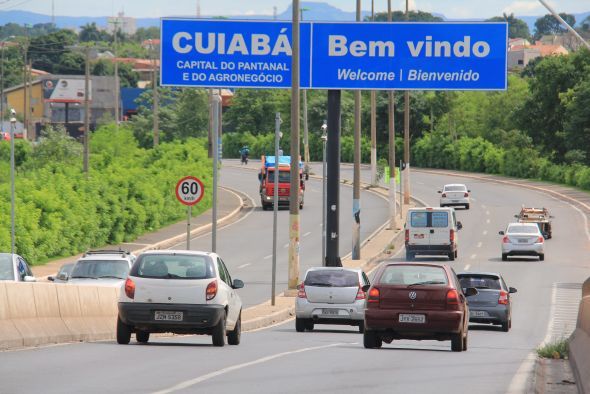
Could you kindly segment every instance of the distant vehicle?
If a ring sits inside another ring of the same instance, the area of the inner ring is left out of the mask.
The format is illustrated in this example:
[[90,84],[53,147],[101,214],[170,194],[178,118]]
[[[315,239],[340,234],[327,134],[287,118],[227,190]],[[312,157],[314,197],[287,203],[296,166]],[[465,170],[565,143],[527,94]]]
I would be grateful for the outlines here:
[[363,341],[365,348],[380,348],[383,342],[389,343],[397,339],[432,340],[451,340],[451,350],[457,352],[467,350],[468,342],[468,333],[469,309],[466,297],[477,295],[477,290],[471,287],[463,290],[455,273],[449,265],[440,265],[424,263],[400,263],[384,262],[377,269],[373,284],[362,289],[368,293],[365,314],[365,328]]
[[128,251],[112,250],[93,250],[85,253],[75,264],[71,271],[71,275],[62,276],[69,284],[120,287],[128,275],[128,273],[136,258],[137,257]]
[[150,334],[168,332],[179,334],[197,334],[212,335],[213,346],[224,346],[226,335],[228,344],[239,345],[241,336],[241,318],[242,302],[236,290],[245,286],[240,279],[233,280],[221,258],[215,253],[179,250],[158,250],[145,252],[139,255],[121,289],[118,307],[119,311],[117,323],[117,343],[128,344],[132,333],[135,333],[137,342],[144,343],[148,342]]
[[55,283],[66,283],[68,278],[71,274],[71,272],[75,264],[76,263],[66,263],[61,266],[58,272],[55,276],[49,276],[47,277],[48,281],[51,281]]
[[6,253],[0,253],[0,281],[27,282],[37,282],[28,264],[23,257],[16,254]]
[[458,240],[457,233],[462,227],[461,222],[457,222],[454,208],[446,208],[429,207],[425,208],[412,208],[408,210],[405,228],[405,238],[406,260],[410,261],[417,255],[445,255],[452,261],[458,257]]
[[507,227],[505,231],[500,231],[499,234],[503,235],[501,247],[502,251],[502,261],[507,261],[509,256],[537,256],[540,261],[544,261],[545,256],[544,247],[544,237],[536,224],[532,223],[510,223]]
[[512,316],[511,299],[510,294],[516,293],[517,289],[512,287],[508,287],[501,275],[497,273],[475,272],[464,272],[457,275],[463,289],[471,287],[476,288],[479,294],[473,296],[469,298],[470,317],[469,322],[501,325],[503,331],[507,332],[511,329]]
[[551,219],[554,217],[549,214],[549,210],[546,208],[540,208],[524,207],[523,205],[519,214],[515,215],[519,223],[533,223],[537,224],[541,232],[546,239],[552,238],[552,232]]
[[[273,208],[275,176],[275,166],[276,156],[262,156],[262,166],[258,176],[260,183],[260,191],[261,203],[263,210],[269,209]],[[290,200],[290,192],[291,186],[290,181],[292,164],[291,161],[291,156],[279,156],[278,162],[279,166],[278,185],[278,202],[279,206],[289,206]],[[299,196],[298,200],[300,209],[303,209],[304,201],[305,181],[307,178],[303,171],[303,165],[300,160],[298,165],[299,181]]]
[[333,267],[318,267],[309,269],[306,273],[303,281],[298,287],[298,295],[296,299],[296,318],[295,323],[297,332],[302,332],[306,330],[313,330],[315,324],[329,324],[358,326],[361,334],[364,330],[365,293],[361,288],[370,283],[365,273],[360,269]]
[[437,192],[441,194],[440,201],[440,207],[455,206],[462,206],[466,209],[470,209],[470,192],[464,184],[448,184],[444,185],[443,189]]

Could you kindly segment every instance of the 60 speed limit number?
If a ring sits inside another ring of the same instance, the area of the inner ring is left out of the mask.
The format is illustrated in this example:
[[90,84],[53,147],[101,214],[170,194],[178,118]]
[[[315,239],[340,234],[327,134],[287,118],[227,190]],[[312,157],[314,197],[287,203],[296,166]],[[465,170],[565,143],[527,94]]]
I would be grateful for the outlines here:
[[176,186],[176,196],[179,201],[183,204],[189,206],[195,205],[203,198],[204,194],[204,187],[202,182],[197,178],[192,176],[188,176],[179,180]]

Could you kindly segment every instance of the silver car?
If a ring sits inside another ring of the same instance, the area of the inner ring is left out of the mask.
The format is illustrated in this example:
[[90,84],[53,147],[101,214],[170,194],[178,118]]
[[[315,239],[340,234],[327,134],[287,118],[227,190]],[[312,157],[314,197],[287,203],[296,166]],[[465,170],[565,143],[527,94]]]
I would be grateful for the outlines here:
[[507,227],[506,231],[500,231],[499,234],[503,235],[501,247],[502,251],[502,261],[507,261],[509,256],[538,256],[539,260],[543,261],[545,256],[544,247],[544,239],[543,235],[540,231],[538,225],[534,223],[510,223]]
[[127,277],[130,269],[136,259],[136,256],[127,251],[105,250],[87,251],[75,264],[71,271],[71,275],[66,275],[64,279],[70,284],[97,286],[115,287],[119,288]]
[[358,326],[361,334],[364,330],[364,319],[365,293],[361,287],[370,284],[367,275],[360,269],[356,269],[336,267],[318,267],[309,269],[306,273],[303,281],[298,287],[298,295],[296,299],[296,332],[302,332],[306,330],[313,330],[315,324],[330,324]]
[[0,253],[0,281],[30,282],[35,282],[36,280],[28,264],[23,257],[16,254],[6,253]]

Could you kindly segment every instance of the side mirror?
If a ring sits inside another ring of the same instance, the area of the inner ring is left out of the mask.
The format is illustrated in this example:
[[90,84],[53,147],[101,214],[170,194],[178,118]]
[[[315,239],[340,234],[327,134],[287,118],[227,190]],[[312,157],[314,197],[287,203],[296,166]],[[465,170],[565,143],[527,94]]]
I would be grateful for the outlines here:
[[471,193],[471,190],[468,189],[467,192],[470,193]]
[[244,287],[244,283],[243,281],[238,279],[234,279],[232,287],[234,289],[239,289]]
[[26,282],[36,282],[36,278],[32,276],[24,276],[23,281]]
[[514,215],[515,218],[519,218],[519,215]]
[[55,277],[51,276],[49,276],[48,275],[47,280],[53,282],[55,281]]
[[62,281],[68,281],[69,278],[68,274],[64,272],[65,273],[61,273],[57,276],[57,280],[58,279]]
[[517,289],[513,287],[509,287],[509,293],[510,293],[512,294],[517,292]]
[[461,221],[457,222],[457,229],[460,230],[464,227],[463,226],[461,222],[459,222]]
[[547,232],[543,232],[542,235],[544,239],[548,239],[549,237],[548,233]]
[[443,192],[440,190],[438,191],[436,192],[440,194]]
[[369,284],[365,285],[364,286],[363,284],[362,289],[364,292],[368,292],[369,288],[370,290],[371,285]]
[[479,294],[479,293],[477,289],[472,287],[469,287],[465,289],[464,293],[466,297],[470,297]]
[[499,231],[499,233],[497,234],[501,235],[505,235],[505,232],[503,231]]

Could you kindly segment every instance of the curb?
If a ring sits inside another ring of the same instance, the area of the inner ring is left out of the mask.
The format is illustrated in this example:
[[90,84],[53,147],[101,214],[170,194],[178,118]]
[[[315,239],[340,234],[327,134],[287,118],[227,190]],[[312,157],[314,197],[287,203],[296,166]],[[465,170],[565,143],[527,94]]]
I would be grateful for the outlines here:
[[[242,322],[242,331],[246,332],[255,330],[263,328],[275,324],[280,323],[290,318],[295,316],[295,309],[294,305],[290,307],[280,310],[269,315],[263,316],[245,321]],[[247,309],[257,308],[257,305]]]

